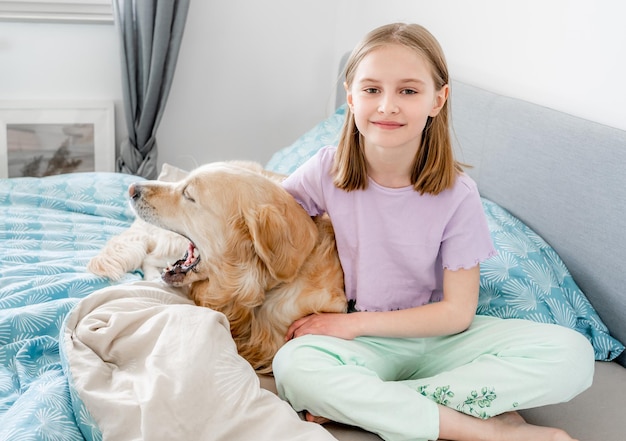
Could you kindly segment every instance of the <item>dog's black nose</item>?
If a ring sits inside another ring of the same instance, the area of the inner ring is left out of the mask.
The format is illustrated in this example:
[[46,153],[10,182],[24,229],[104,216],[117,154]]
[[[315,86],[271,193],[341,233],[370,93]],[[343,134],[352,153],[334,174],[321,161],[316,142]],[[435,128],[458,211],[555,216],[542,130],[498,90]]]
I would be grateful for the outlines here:
[[141,186],[138,184],[134,183],[130,185],[128,189],[129,195],[131,199],[135,199],[139,197],[140,196],[140,192]]

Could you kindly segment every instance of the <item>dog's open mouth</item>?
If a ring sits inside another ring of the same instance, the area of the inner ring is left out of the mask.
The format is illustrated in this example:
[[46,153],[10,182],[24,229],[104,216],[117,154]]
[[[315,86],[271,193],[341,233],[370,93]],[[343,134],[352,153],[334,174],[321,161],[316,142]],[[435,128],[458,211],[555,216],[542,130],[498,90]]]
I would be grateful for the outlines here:
[[183,258],[180,259],[173,264],[164,269],[162,275],[162,279],[167,283],[171,285],[179,285],[183,283],[186,275],[189,271],[193,271],[200,261],[201,259],[198,251],[194,244],[190,241],[188,249]]

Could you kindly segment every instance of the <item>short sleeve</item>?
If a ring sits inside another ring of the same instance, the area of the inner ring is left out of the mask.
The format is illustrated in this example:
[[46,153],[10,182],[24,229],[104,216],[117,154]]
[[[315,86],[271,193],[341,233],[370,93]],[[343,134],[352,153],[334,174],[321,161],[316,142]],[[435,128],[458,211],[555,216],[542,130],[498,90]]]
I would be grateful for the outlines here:
[[311,216],[323,215],[326,211],[326,205],[324,199],[323,180],[327,181],[334,155],[334,149],[328,147],[324,147],[299,167],[289,176],[282,182],[283,186],[307,212]]
[[496,251],[493,244],[478,190],[474,182],[465,176],[464,184],[469,191],[459,203],[456,209],[452,214],[445,228],[440,249],[442,266],[447,269],[454,270],[471,268],[495,255]]

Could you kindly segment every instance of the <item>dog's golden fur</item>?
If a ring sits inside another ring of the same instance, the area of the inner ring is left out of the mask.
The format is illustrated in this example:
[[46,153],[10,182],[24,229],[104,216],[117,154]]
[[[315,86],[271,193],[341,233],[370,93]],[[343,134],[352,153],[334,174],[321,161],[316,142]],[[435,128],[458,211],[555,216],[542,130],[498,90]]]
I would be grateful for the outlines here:
[[[98,256],[90,261],[89,268],[94,273],[114,278],[150,260],[171,258],[174,247],[179,255],[191,241],[190,253],[199,252],[199,261],[189,256],[163,271],[163,280],[175,286],[184,287],[195,303],[224,313],[229,320],[233,337],[241,354],[260,372],[270,372],[272,358],[284,341],[287,328],[298,318],[317,312],[346,312],[346,301],[343,289],[343,275],[336,251],[333,231],[329,219],[322,217],[312,219],[280,185],[281,176],[265,171],[257,164],[234,162],[209,164],[195,170],[179,182],[146,181],[131,185],[129,191],[134,208],[140,218],[127,232],[111,240]],[[124,248],[126,243],[135,250],[127,253]],[[142,253],[136,249],[140,243],[144,244]]]

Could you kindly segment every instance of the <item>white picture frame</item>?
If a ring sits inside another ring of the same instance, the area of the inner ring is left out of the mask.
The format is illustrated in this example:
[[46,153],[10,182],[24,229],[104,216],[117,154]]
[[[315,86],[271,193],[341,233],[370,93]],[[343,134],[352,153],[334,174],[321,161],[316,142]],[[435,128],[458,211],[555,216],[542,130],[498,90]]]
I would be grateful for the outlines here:
[[27,177],[41,177],[56,174],[79,172],[115,172],[115,162],[114,105],[112,101],[0,101],[0,178]]

